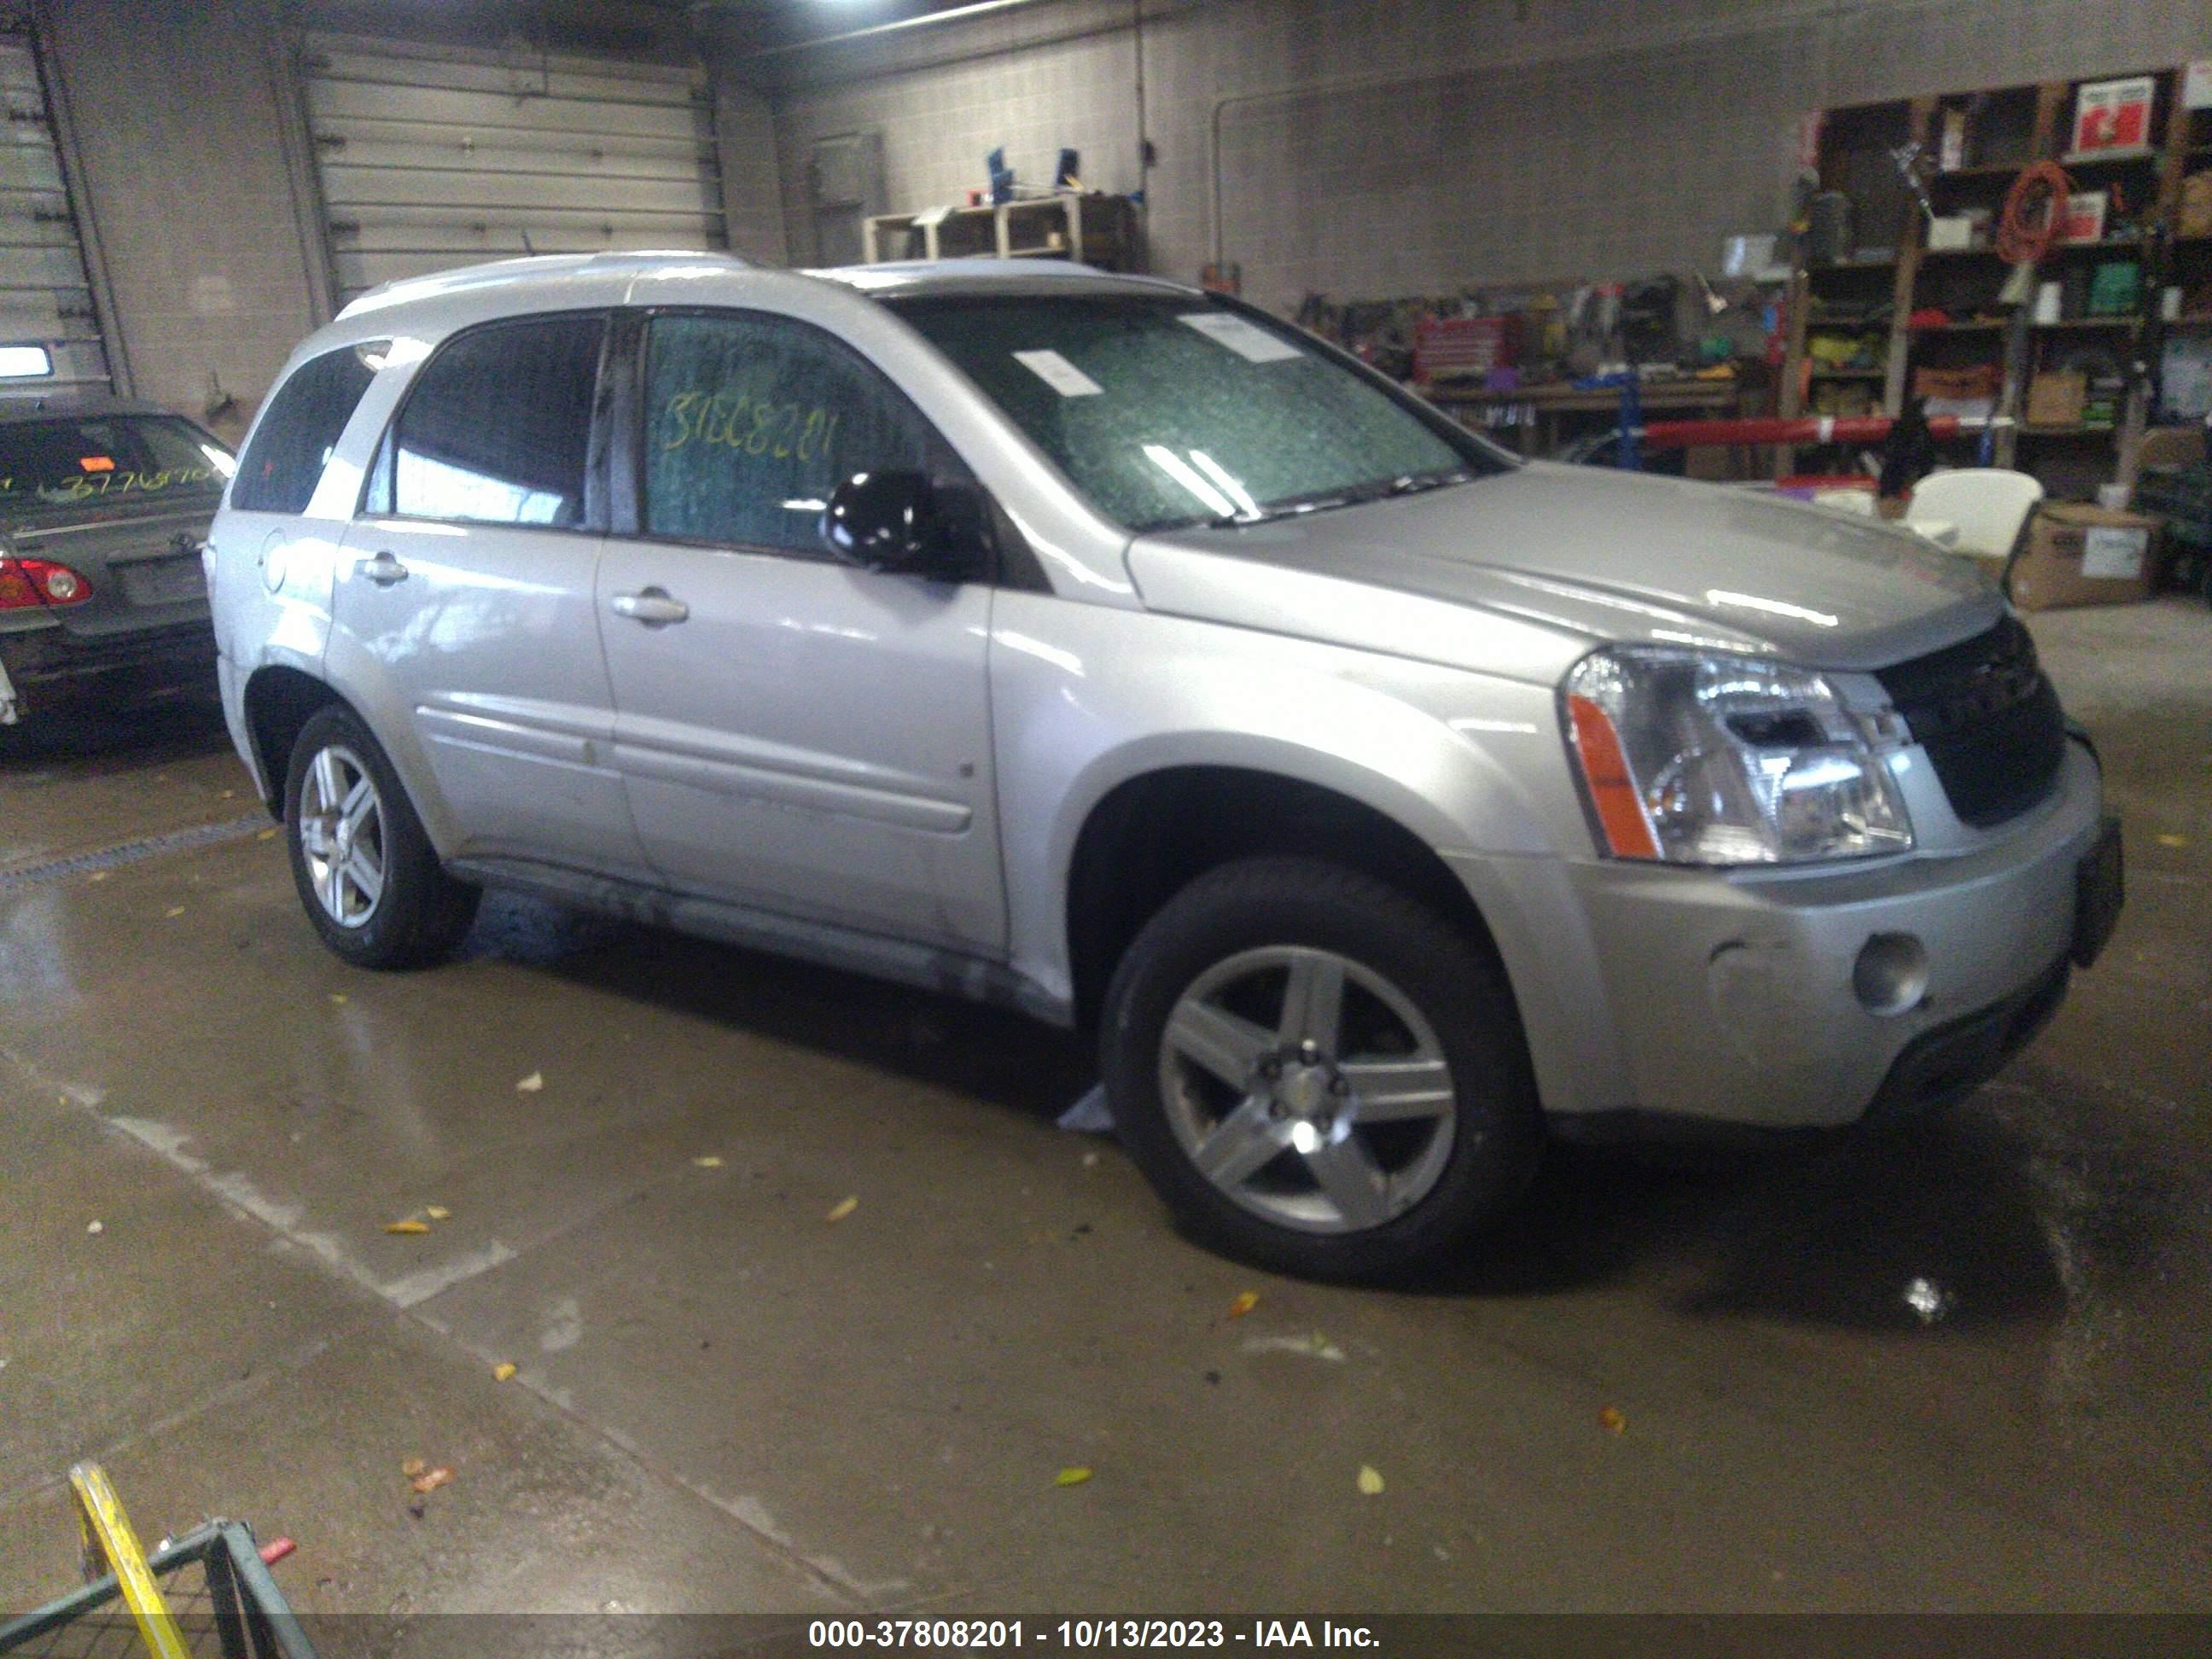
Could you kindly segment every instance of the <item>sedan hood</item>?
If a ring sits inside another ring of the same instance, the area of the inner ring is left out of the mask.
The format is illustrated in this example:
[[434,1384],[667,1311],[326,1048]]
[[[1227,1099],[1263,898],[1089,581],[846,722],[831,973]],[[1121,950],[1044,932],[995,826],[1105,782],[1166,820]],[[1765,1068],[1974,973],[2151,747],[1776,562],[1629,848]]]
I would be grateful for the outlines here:
[[[1130,548],[1131,575],[1151,608],[1347,643],[1346,583],[1465,605],[1595,641],[1656,642],[1772,654],[1812,668],[1873,670],[1952,643],[1990,627],[2004,608],[1995,586],[1965,557],[1940,552],[1900,528],[1775,497],[1647,475],[1539,463],[1461,486],[1234,529],[1194,531],[1140,539]],[[1275,585],[1255,566],[1302,573],[1324,580]]]

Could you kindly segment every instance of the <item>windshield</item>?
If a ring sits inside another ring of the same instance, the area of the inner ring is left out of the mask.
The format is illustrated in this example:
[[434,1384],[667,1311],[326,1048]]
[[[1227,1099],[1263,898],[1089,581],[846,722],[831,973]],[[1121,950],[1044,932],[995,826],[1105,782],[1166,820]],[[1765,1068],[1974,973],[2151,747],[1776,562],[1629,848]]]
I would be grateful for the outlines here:
[[0,422],[0,515],[21,515],[68,505],[118,501],[138,497],[177,498],[219,493],[235,465],[230,452],[184,420],[165,416],[101,415]]
[[1508,462],[1333,360],[1294,331],[1194,296],[1091,293],[1062,295],[920,297],[890,301],[892,307],[963,370],[1051,459],[1102,513],[1133,531],[1246,522],[1462,482],[1502,470]]

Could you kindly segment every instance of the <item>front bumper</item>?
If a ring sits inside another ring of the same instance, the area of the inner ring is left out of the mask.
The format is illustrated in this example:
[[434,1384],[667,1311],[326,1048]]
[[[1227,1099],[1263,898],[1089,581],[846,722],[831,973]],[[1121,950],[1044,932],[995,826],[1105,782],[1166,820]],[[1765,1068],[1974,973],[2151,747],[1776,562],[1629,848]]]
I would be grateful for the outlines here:
[[215,642],[210,623],[203,622],[128,631],[91,641],[81,640],[56,626],[0,633],[0,725],[61,712],[118,711],[138,708],[173,696],[204,694],[215,687]]
[[[2102,779],[2087,747],[2070,742],[2053,794],[2023,821],[2006,826],[1976,850],[1947,857],[1919,856],[1858,870],[1711,872],[1604,860],[1566,865],[1553,891],[1580,914],[1555,917],[1537,973],[1572,981],[1580,994],[1563,1020],[1530,1022],[1532,1046],[1577,1044],[1571,1058],[1536,1054],[1538,1074],[1574,1075],[1583,1085],[1571,1103],[1547,1101],[1564,1129],[1600,1132],[1602,1120],[1753,1130],[1839,1127],[1870,1116],[1904,1116],[1972,1091],[2025,1042],[2058,1006],[2076,939],[2077,869],[2100,842]],[[1908,934],[1926,951],[1926,994],[1901,1012],[1872,1012],[1854,988],[1854,965],[1869,939]]]

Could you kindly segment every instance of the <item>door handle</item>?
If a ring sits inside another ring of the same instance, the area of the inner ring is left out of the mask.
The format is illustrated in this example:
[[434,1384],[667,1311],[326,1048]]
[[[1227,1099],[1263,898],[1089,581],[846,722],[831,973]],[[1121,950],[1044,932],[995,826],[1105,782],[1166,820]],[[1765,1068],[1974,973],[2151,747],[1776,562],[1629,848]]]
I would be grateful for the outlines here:
[[388,586],[406,580],[410,573],[406,566],[399,561],[388,550],[380,550],[360,566],[360,574],[367,580],[380,586]]
[[671,596],[659,586],[649,586],[637,593],[613,595],[609,607],[617,615],[654,629],[685,621],[690,613],[687,604]]

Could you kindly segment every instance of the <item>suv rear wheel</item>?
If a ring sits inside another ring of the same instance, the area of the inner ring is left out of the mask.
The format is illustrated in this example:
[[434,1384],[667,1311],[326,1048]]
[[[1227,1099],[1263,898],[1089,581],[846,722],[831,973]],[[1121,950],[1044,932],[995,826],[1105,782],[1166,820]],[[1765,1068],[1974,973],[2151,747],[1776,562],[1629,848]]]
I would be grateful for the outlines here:
[[473,921],[481,893],[447,874],[385,753],[358,716],[334,705],[308,719],[292,749],[287,777],[285,818],[292,867],[303,906],[327,947],[351,964],[369,969],[398,969],[428,964],[448,956]]
[[1352,871],[1304,860],[1267,859],[1230,864],[1194,881],[1147,923],[1121,963],[1108,993],[1101,1058],[1109,1099],[1125,1144],[1190,1234],[1261,1267],[1319,1279],[1390,1278],[1447,1256],[1503,1214],[1525,1188],[1541,1148],[1540,1116],[1514,1003],[1500,969],[1448,921],[1386,884]]

